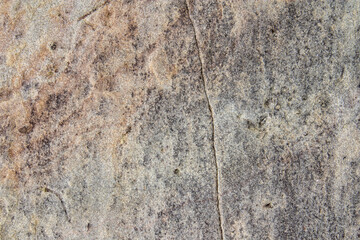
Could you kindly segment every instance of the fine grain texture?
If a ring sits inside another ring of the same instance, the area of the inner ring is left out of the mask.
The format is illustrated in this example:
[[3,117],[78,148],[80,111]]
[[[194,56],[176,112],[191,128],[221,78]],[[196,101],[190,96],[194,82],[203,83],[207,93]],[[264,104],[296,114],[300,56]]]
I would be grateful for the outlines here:
[[0,0],[0,239],[132,239],[217,239],[221,240],[244,239],[360,239],[360,0],[333,1],[329,0],[113,0]]

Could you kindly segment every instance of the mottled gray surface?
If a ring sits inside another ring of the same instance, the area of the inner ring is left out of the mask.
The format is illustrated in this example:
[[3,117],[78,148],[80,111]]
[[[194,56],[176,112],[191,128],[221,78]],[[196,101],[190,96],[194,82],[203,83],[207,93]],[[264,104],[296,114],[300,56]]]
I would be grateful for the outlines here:
[[220,192],[222,196],[223,224],[226,239],[356,239],[360,237],[359,220],[360,194],[359,178],[360,82],[360,28],[359,1],[250,1],[246,3],[241,1],[196,1],[192,4],[191,11],[195,24],[211,104],[214,110],[215,128],[215,143],[220,169]]
[[251,239],[360,239],[360,230],[360,1],[252,0],[180,0],[139,1],[103,0],[2,0],[0,4],[0,239]]

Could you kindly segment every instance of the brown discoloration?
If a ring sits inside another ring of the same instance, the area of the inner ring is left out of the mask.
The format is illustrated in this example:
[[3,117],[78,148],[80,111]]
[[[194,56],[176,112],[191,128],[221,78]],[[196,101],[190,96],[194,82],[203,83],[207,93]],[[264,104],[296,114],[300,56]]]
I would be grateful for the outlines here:
[[8,88],[4,88],[0,89],[0,102],[7,101],[11,98],[12,94],[12,90]]
[[153,74],[159,87],[167,87],[171,86],[172,78],[176,75],[177,71],[177,67],[174,63],[170,65],[165,63],[169,62],[165,52],[163,51],[159,51],[153,54],[156,56],[151,56],[148,67],[149,67],[149,71]]
[[100,79],[99,79],[95,86],[99,91],[108,91],[110,92],[114,90],[114,86],[116,81],[117,80],[110,76],[106,76],[108,77],[104,77]]
[[20,179],[20,174],[21,168],[17,165],[13,165],[13,167],[12,168],[8,168],[8,166],[3,167],[5,168],[0,169],[1,174],[0,175],[0,183],[11,187],[15,190],[17,190],[21,184]]

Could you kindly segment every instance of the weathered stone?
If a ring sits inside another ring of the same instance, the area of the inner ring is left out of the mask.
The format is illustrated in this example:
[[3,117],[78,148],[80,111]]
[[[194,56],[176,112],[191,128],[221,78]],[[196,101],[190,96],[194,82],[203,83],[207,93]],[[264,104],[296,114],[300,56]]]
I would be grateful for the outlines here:
[[360,2],[356,0],[339,1],[271,0],[185,0],[134,1],[118,0],[72,0],[66,1],[44,0],[2,0],[0,7],[0,239],[358,239],[360,235],[360,101]]

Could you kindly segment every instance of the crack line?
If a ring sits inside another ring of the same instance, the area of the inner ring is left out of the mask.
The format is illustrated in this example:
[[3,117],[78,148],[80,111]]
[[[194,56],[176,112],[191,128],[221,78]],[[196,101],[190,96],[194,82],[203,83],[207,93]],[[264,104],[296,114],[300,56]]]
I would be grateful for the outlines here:
[[66,209],[65,204],[59,193],[58,193],[53,190],[46,187],[44,189],[45,192],[49,192],[55,195],[60,201],[64,212],[68,222],[71,223],[71,220]]
[[192,26],[194,31],[195,40],[196,46],[198,50],[198,56],[200,61],[201,67],[201,76],[203,80],[204,91],[211,116],[212,132],[212,136],[213,144],[212,144],[214,155],[215,160],[216,176],[216,181],[217,207],[219,218],[219,223],[221,238],[221,240],[225,240],[225,234],[223,224],[223,217],[221,213],[222,211],[222,201],[220,191],[220,175],[219,168],[220,170],[219,163],[217,157],[217,155],[215,143],[215,128],[214,115],[214,111],[210,102],[209,96],[207,91],[207,87],[204,70],[204,64],[201,55],[199,43],[196,30],[195,25],[190,13],[189,4],[188,0],[185,0],[187,12]]
[[110,3],[110,0],[106,0],[105,2],[100,5],[95,7],[87,13],[82,16],[78,18],[78,22],[81,22],[79,21],[83,20],[94,13],[95,12],[102,8],[106,5]]

